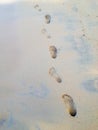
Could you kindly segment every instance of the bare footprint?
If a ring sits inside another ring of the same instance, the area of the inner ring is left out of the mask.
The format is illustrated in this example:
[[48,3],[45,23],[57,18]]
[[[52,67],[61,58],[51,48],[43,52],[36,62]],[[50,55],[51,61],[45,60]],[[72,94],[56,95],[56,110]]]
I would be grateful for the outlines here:
[[50,46],[49,48],[50,54],[52,58],[56,58],[57,56],[57,50],[55,46]]
[[63,94],[62,97],[68,111],[71,116],[76,116],[77,112],[74,101],[73,101],[72,97],[66,94]]
[[41,30],[42,34],[43,34],[49,39],[52,37],[50,36],[45,28],[44,28]]
[[47,14],[46,16],[45,14],[45,21],[48,25],[49,24],[51,20],[51,16]]
[[44,28],[40,31],[44,34],[48,33],[46,32],[48,31]]
[[58,74],[57,73],[54,67],[51,67],[49,70],[49,74],[59,83],[63,82],[62,81],[62,80]]
[[37,4],[33,7],[39,11],[42,11],[38,4]]

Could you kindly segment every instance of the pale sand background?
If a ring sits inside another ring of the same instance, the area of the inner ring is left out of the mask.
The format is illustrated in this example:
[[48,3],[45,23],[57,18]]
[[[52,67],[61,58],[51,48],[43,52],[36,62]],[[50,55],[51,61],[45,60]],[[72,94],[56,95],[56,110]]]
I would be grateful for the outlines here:
[[[0,4],[0,130],[94,130],[98,130],[98,35],[98,4],[97,0],[85,0],[80,1],[78,0],[57,0],[52,1],[48,0],[26,1],[22,0],[22,1],[5,4]],[[68,113],[61,97],[64,93],[68,94],[72,96],[76,104],[77,110],[77,117],[71,117]],[[49,69],[53,66],[56,69],[58,74],[62,77],[62,84],[57,83],[48,73]],[[55,45],[58,50],[58,54],[56,59],[52,59],[49,52],[49,45]],[[44,17],[47,13],[51,15],[51,23],[46,25]],[[47,29],[45,33],[41,33],[43,29]],[[37,8],[33,8],[37,4],[40,6]],[[96,84],[94,83],[95,79],[97,80]],[[50,35],[50,38],[46,37]]]

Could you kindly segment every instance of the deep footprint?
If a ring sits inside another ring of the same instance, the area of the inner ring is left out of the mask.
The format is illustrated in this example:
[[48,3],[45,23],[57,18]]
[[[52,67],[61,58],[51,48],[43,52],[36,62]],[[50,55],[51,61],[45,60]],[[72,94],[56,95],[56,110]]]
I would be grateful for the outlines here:
[[52,58],[56,58],[57,56],[57,50],[55,46],[50,46],[49,48],[50,54]]
[[63,82],[62,81],[62,80],[58,74],[57,73],[54,67],[51,67],[49,70],[49,74],[59,83]]
[[66,94],[63,94],[62,97],[68,111],[71,116],[76,116],[77,112],[74,101],[73,101],[72,97]]
[[45,14],[45,21],[48,25],[51,21],[51,16],[47,14],[46,16]]

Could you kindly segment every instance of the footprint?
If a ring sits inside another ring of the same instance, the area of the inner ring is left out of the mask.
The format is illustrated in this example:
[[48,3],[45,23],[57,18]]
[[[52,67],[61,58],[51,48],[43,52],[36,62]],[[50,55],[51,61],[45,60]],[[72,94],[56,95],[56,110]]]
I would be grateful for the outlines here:
[[54,67],[51,67],[49,70],[49,74],[59,83],[63,82],[62,81],[62,80],[58,74],[57,73]]
[[63,94],[62,97],[68,111],[71,116],[76,116],[77,112],[74,101],[73,101],[72,97],[66,94]]
[[44,34],[48,33],[46,32],[48,31],[44,28],[40,31]]
[[48,25],[49,24],[51,20],[51,16],[47,14],[46,16],[45,14],[45,21]]
[[57,50],[55,46],[50,46],[49,48],[50,54],[52,58],[56,58],[57,56]]
[[37,4],[33,7],[36,9],[40,12],[42,11],[38,4]]
[[42,34],[43,34],[49,39],[52,37],[50,36],[45,28],[44,28],[41,30]]

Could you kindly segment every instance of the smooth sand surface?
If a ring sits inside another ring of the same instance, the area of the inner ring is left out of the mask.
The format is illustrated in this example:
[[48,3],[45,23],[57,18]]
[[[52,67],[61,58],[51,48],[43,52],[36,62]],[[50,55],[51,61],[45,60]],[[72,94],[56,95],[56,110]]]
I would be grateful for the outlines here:
[[[22,1],[5,4],[0,4],[0,130],[94,130],[98,130],[98,106],[97,102],[98,96],[98,31],[98,4],[97,0],[81,0],[83,1],[75,0],[53,0],[41,0],[35,0],[31,1],[21,0]],[[75,117],[71,117],[66,110],[65,104],[63,103],[62,96],[65,92],[73,98],[77,108],[77,114]],[[54,67],[57,73],[63,81],[59,84],[49,76],[49,68]],[[49,50],[49,46],[54,45],[57,49],[57,56],[55,59],[51,58]],[[48,13],[51,17],[51,21],[48,25],[45,21],[45,17]]]

